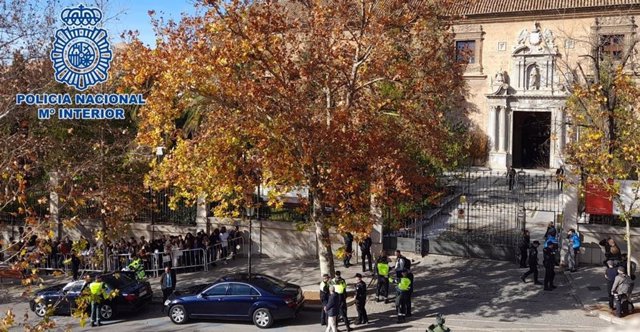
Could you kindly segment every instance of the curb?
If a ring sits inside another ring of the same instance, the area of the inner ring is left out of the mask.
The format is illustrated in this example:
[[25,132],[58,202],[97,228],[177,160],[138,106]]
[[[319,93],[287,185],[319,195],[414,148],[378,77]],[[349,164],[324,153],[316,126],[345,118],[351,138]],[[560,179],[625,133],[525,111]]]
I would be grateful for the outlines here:
[[571,273],[563,270],[563,274],[568,281],[572,291],[571,292],[572,297],[576,300],[577,304],[580,306],[592,316],[608,322],[613,324],[622,325],[626,325],[626,321],[613,315],[601,312],[594,308],[597,305],[593,304],[584,304],[582,300],[578,296],[576,291],[577,289]]

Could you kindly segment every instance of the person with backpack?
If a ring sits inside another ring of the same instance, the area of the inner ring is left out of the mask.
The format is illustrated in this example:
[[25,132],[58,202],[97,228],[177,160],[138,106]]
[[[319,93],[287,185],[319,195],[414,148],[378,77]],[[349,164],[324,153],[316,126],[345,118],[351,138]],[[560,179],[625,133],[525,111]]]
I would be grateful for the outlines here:
[[396,272],[396,278],[400,279],[402,275],[402,272],[407,270],[411,268],[411,262],[409,259],[402,255],[400,250],[396,250],[396,264],[394,268]]
[[571,272],[577,272],[577,256],[580,250],[581,244],[580,236],[574,229],[570,229],[567,236],[568,242],[568,267]]
[[615,297],[616,316],[620,318],[623,314],[627,314],[629,303],[634,285],[633,277],[628,276],[625,272],[625,268],[621,266],[618,269],[618,274],[615,279],[612,287],[611,294]]

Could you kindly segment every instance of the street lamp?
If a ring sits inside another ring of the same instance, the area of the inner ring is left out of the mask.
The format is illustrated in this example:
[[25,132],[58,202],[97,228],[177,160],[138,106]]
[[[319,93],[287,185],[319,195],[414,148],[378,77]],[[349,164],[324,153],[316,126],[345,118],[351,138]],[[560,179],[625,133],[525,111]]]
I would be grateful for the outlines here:
[[249,218],[249,236],[248,243],[249,241],[248,252],[248,276],[251,280],[252,268],[252,219],[255,214],[257,221],[260,217],[260,201],[261,203],[260,194],[260,183],[258,182],[256,193],[257,193],[256,198],[256,203],[254,208],[247,209],[247,215]]
[[[163,157],[164,153],[163,152],[164,148],[163,146],[159,146],[155,148],[156,161],[158,165],[161,161]],[[152,231],[151,237],[151,241],[155,241],[155,221],[152,213],[151,221]],[[151,194],[151,187],[149,190]]]

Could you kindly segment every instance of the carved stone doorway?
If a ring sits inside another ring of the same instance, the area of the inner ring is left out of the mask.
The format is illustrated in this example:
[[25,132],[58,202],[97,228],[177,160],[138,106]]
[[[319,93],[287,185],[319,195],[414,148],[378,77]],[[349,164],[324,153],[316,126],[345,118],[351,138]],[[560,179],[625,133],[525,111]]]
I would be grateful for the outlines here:
[[551,112],[535,112],[517,111],[513,113],[512,165],[516,168],[534,169],[537,168],[549,168],[550,158],[551,115]]

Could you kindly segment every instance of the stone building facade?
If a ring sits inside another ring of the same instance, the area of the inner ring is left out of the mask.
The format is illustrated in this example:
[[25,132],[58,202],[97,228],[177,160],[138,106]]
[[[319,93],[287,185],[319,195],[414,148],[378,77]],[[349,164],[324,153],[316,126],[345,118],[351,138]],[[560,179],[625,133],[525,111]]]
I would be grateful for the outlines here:
[[[640,1],[616,0],[465,0],[456,3],[456,13],[463,17],[453,28],[457,56],[468,62],[464,77],[468,86],[467,107],[473,122],[487,137],[489,145],[486,165],[493,169],[504,169],[511,165],[517,168],[556,168],[563,164],[563,150],[569,138],[564,107],[571,85],[578,76],[578,63],[588,75],[593,65],[593,57],[609,56],[615,60],[624,57],[628,51],[636,45],[638,26],[636,19],[640,13]],[[634,70],[635,55],[631,56],[627,70]]]

